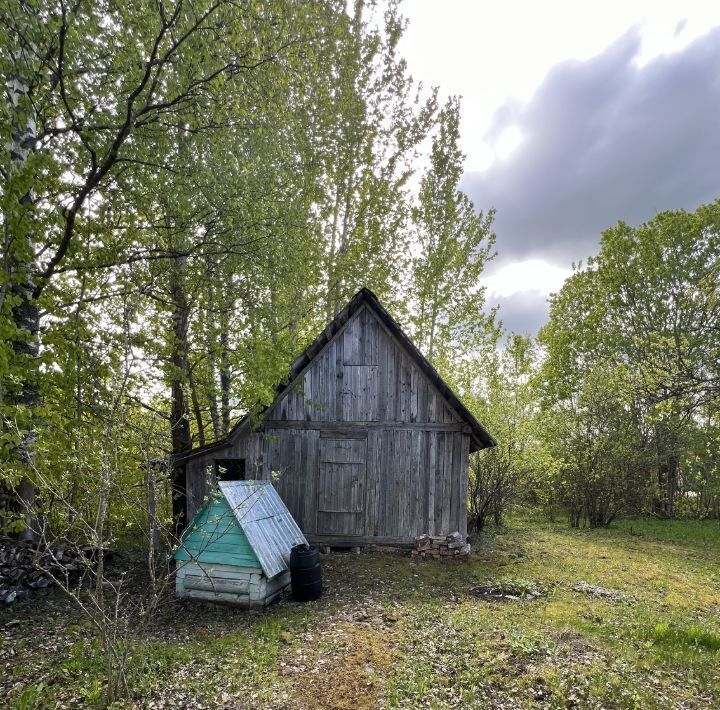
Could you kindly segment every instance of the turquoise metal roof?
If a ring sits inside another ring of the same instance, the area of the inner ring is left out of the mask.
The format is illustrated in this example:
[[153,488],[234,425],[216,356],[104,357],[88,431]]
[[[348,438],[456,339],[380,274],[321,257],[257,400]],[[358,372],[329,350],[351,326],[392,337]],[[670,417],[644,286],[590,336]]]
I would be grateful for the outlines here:
[[201,509],[182,534],[181,540],[174,553],[174,558],[178,561],[189,561],[205,564],[229,565],[261,570],[257,557],[244,532],[238,523],[224,495],[217,491]]
[[266,576],[271,578],[288,569],[291,547],[300,544],[307,544],[307,541],[287,508],[270,482],[258,480],[248,481],[220,481],[218,485],[246,536]]

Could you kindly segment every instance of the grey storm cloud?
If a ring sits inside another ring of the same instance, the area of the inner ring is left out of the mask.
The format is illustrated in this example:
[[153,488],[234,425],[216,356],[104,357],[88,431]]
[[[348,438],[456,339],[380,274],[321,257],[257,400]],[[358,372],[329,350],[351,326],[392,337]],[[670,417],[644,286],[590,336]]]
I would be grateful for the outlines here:
[[521,291],[508,296],[491,296],[488,300],[488,306],[499,306],[499,317],[506,331],[524,335],[536,335],[541,326],[547,321],[548,309],[547,297],[542,293],[535,291]]
[[553,67],[526,106],[510,102],[497,111],[488,137],[499,135],[507,126],[516,125],[525,139],[505,161],[496,162],[485,172],[465,174],[462,186],[480,209],[497,208],[495,227],[500,261],[539,256],[565,265],[596,252],[600,232],[620,220],[639,224],[662,209],[691,208],[720,196],[720,26],[692,42],[682,51],[657,57],[640,67],[633,61],[642,47],[639,32],[633,28],[596,57],[586,61],[568,61]]

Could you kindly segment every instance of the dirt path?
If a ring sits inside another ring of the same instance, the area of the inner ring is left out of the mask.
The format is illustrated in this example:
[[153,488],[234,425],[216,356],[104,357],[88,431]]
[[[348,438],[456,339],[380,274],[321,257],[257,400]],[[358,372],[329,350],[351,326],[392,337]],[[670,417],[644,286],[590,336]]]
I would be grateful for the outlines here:
[[394,638],[398,631],[400,617],[396,610],[389,610],[373,605],[333,614],[316,629],[303,635],[301,640],[286,639],[292,644],[280,662],[278,674],[282,689],[278,707],[290,707],[311,710],[370,710],[382,706],[381,697],[386,678],[391,669],[396,654]]

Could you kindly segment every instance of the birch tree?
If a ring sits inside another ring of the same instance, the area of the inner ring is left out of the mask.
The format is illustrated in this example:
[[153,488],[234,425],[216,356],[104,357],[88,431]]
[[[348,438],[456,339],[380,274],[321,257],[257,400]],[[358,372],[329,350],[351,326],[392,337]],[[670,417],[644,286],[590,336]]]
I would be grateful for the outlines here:
[[[253,92],[254,77],[283,76],[287,56],[306,39],[314,18],[328,13],[313,3],[291,9],[280,3],[249,7],[227,0],[180,0],[150,4],[119,4],[111,0],[96,2],[6,2],[0,3],[0,61],[7,89],[3,112],[3,155],[2,222],[4,238],[3,291],[0,309],[4,339],[15,345],[4,349],[0,367],[5,415],[19,420],[20,441],[4,428],[5,449],[21,463],[31,452],[39,405],[39,338],[41,309],[54,310],[56,284],[63,279],[65,290],[83,272],[108,270],[140,262],[183,259],[178,249],[149,242],[141,225],[136,224],[138,194],[152,189],[152,180],[160,173],[176,170],[167,142],[178,135],[212,134],[229,123],[241,127],[247,121],[242,109]],[[198,248],[194,240],[187,251]]]

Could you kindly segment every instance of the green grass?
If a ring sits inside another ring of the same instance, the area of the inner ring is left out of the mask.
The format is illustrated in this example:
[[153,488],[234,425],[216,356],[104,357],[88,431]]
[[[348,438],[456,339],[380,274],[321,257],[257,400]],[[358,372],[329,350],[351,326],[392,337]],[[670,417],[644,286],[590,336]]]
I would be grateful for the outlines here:
[[[147,630],[131,639],[132,661],[128,670],[134,692],[120,707],[143,706],[163,699],[171,706],[197,702],[206,706],[330,708],[436,708],[457,707],[704,708],[720,706],[720,524],[716,522],[624,520],[604,530],[575,530],[526,514],[511,519],[506,529],[489,531],[476,540],[472,557],[464,562],[415,561],[397,554],[332,555],[321,559],[327,592],[317,604],[301,605],[285,600],[260,614],[176,601]],[[1,687],[15,708],[91,706],[102,702],[102,668],[98,644],[80,617],[66,621],[68,612],[57,598],[48,598],[35,608],[25,607],[21,633],[0,645],[0,671],[8,674]],[[469,595],[470,588],[490,583],[520,590],[542,589],[543,597],[533,600],[490,601]],[[614,590],[615,597],[603,598],[572,590],[580,581]],[[6,611],[0,615],[0,629],[10,617]],[[52,654],[42,648],[52,638]]]
[[655,644],[672,649],[684,649],[688,648],[693,650],[715,652],[720,651],[720,633],[713,632],[698,624],[690,624],[686,626],[675,626],[667,622],[661,622],[652,627],[648,635]]
[[701,549],[711,548],[715,550],[720,549],[720,522],[709,520],[676,520],[642,519],[635,518],[622,520],[612,525],[610,529],[620,531],[628,534],[676,544],[686,544]]

